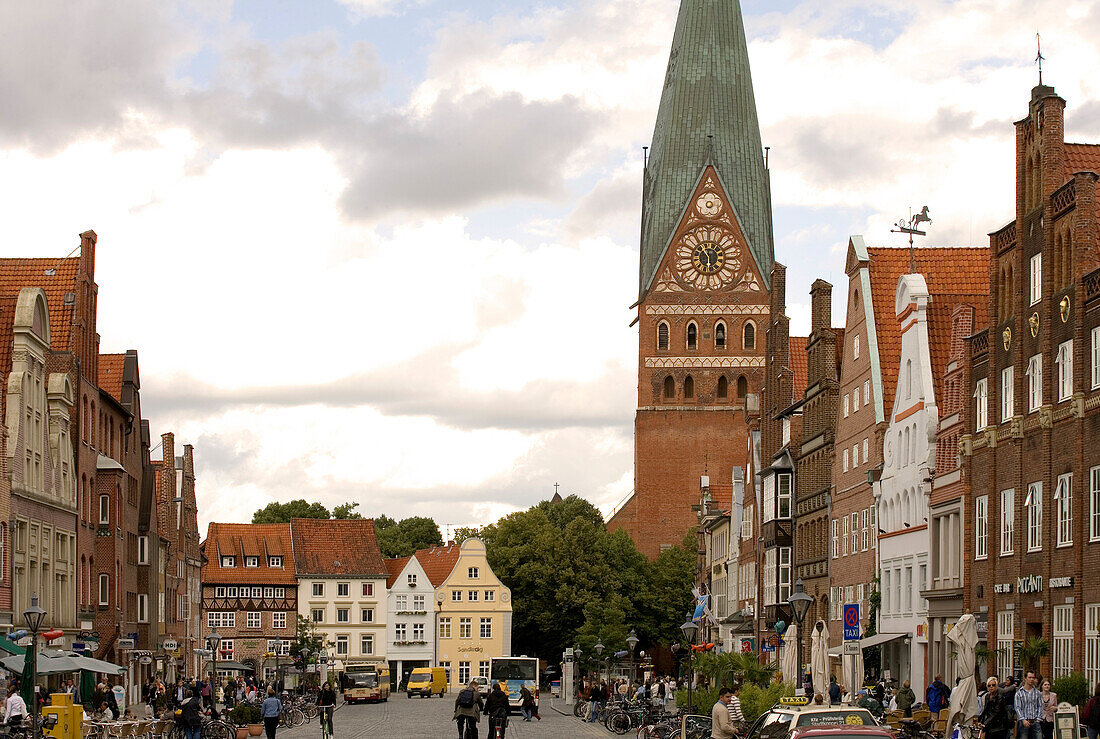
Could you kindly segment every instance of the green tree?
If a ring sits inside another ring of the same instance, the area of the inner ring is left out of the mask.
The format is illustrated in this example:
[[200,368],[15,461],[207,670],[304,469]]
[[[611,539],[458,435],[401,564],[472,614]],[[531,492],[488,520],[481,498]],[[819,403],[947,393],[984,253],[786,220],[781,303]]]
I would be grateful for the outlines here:
[[277,523],[288,523],[294,518],[303,518],[326,519],[330,518],[330,514],[327,508],[318,502],[310,503],[303,499],[297,499],[285,503],[273,502],[255,512],[252,519],[252,523],[262,524]]
[[354,510],[360,504],[349,501],[334,507],[332,513],[332,518],[340,520],[344,520],[353,519],[357,520],[362,519],[362,515]]
[[315,652],[320,649],[323,644],[323,638],[316,633],[314,623],[310,620],[300,615],[297,615],[294,641],[291,642],[290,653],[292,656],[297,657],[305,651]]
[[452,533],[451,540],[455,543],[459,545],[467,539],[472,538],[480,538],[482,528],[478,527],[456,527]]
[[442,545],[442,538],[438,525],[429,517],[412,517],[396,522],[390,517],[383,515],[375,519],[375,532],[383,557],[389,558],[410,556],[418,550]]

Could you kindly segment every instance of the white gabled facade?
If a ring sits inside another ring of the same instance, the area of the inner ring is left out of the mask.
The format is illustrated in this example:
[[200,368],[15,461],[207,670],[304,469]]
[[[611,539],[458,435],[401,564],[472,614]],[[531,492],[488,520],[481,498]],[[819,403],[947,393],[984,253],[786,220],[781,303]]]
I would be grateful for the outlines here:
[[930,681],[924,672],[927,637],[926,632],[927,604],[920,595],[927,587],[929,561],[928,518],[929,512],[928,483],[935,468],[935,446],[939,417],[933,382],[928,321],[929,292],[924,277],[918,273],[901,276],[896,292],[895,313],[901,329],[900,363],[894,401],[884,442],[884,465],[881,479],[875,490],[879,527],[886,533],[880,534],[878,571],[882,596],[878,632],[883,635],[895,634],[900,636],[882,644],[882,665],[896,680],[909,679],[917,692]]
[[392,684],[398,688],[405,684],[411,671],[417,667],[436,666],[436,647],[435,590],[416,556],[411,556],[393,581],[387,592],[386,603],[386,653],[390,666]]

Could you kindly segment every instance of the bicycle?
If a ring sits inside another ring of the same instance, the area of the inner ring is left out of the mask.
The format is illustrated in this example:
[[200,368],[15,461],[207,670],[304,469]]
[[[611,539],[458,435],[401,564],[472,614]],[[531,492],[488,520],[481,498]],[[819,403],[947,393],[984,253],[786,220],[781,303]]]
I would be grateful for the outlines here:
[[318,709],[319,722],[321,729],[321,739],[330,739],[331,735],[330,730],[335,711],[339,708],[334,705],[322,705],[317,707]]

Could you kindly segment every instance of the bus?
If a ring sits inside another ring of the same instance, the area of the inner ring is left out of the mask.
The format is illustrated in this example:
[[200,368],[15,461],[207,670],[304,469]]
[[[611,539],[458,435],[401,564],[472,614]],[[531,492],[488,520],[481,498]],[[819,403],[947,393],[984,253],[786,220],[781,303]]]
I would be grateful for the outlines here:
[[490,683],[499,683],[503,691],[508,695],[510,706],[518,711],[522,702],[520,689],[525,685],[535,698],[536,704],[539,699],[538,675],[539,663],[537,658],[523,657],[493,657],[490,661]]
[[360,702],[383,702],[388,700],[390,693],[390,671],[388,666],[369,664],[352,664],[345,665],[340,681],[345,701],[350,704]]

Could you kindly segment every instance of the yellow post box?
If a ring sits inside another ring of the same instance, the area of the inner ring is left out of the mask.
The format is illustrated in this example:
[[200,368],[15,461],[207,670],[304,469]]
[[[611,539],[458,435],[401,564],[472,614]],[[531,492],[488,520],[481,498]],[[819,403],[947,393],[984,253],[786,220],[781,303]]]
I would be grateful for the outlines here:
[[42,712],[43,717],[53,715],[57,717],[57,722],[54,728],[44,731],[44,734],[51,736],[55,739],[82,739],[82,721],[83,707],[79,705],[74,705],[70,693],[52,693],[50,704],[43,707]]

